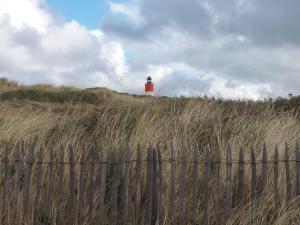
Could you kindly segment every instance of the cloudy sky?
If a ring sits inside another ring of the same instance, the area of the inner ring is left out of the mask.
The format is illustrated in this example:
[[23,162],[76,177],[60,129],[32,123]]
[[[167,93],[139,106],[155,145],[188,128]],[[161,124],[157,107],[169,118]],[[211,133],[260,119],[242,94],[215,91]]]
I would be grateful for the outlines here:
[[156,86],[156,95],[178,96],[183,95],[191,96],[206,95],[229,98],[248,98],[257,99],[269,96],[286,96],[290,93],[300,94],[300,31],[299,27],[300,11],[300,1],[296,0],[186,0],[77,0],[0,0],[0,75],[26,84],[43,83],[50,83],[58,85],[72,85],[78,87],[89,87],[102,86],[119,91],[134,93],[142,93],[146,76],[151,75]]

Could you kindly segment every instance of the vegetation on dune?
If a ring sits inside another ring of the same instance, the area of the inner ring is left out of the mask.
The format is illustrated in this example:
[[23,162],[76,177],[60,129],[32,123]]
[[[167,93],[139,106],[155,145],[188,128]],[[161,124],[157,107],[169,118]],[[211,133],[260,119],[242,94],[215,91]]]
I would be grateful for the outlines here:
[[[52,146],[57,152],[61,143],[67,146],[74,145],[77,160],[81,153],[82,146],[88,146],[92,143],[96,144],[98,151],[93,152],[95,159],[100,159],[102,155],[102,147],[104,143],[114,146],[121,146],[122,150],[128,142],[135,151],[139,142],[144,150],[149,143],[158,144],[162,147],[162,158],[169,158],[169,143],[174,142],[178,150],[186,149],[191,160],[194,146],[198,142],[200,150],[200,158],[204,158],[204,148],[209,143],[213,150],[217,145],[221,146],[223,158],[227,143],[232,144],[234,160],[238,158],[238,151],[241,146],[246,150],[245,158],[250,159],[250,147],[255,146],[257,157],[260,158],[263,142],[267,145],[269,157],[273,157],[275,143],[279,145],[280,151],[280,157],[283,157],[285,141],[290,147],[290,158],[294,158],[293,145],[300,139],[300,123],[298,113],[300,102],[298,97],[268,101],[246,101],[218,100],[207,98],[167,98],[137,97],[115,93],[104,89],[90,89],[82,90],[70,88],[46,86],[22,86],[17,84],[10,86],[0,80],[0,136],[2,141],[13,146],[20,141],[28,142],[35,140],[38,146],[43,145],[46,149]],[[235,209],[228,224],[265,224],[264,216],[268,215],[268,224],[299,224],[300,211],[296,201],[288,205],[282,205],[278,215],[274,214],[271,202],[273,194],[271,178],[269,187],[256,205],[258,209],[254,210],[250,203],[244,207]],[[283,197],[285,190],[284,181],[284,170],[280,164],[279,191]],[[167,204],[168,192],[167,184],[169,177],[165,173],[164,178],[164,203]],[[246,169],[246,190],[250,191],[250,168]],[[191,165],[189,165],[187,177],[187,187],[191,188]],[[186,203],[187,209],[191,204],[191,191],[186,191]],[[213,189],[212,187],[210,202],[211,221],[213,216]],[[234,185],[237,181],[237,167],[233,166]],[[198,207],[199,219],[203,216],[201,203]],[[199,181],[201,191],[203,183],[202,171]],[[168,164],[164,164],[164,171],[169,171]],[[293,163],[291,177],[295,177]],[[273,171],[270,167],[269,171],[270,177]],[[134,180],[134,167],[131,175]],[[199,193],[199,199],[203,198],[202,193]],[[130,187],[134,190],[134,181]],[[223,187],[221,196],[225,195]],[[215,184],[212,178],[211,187]],[[4,144],[0,149],[4,151]],[[180,150],[176,156],[180,157]],[[221,186],[225,186],[224,179]],[[212,150],[212,159],[215,154]],[[145,150],[142,157],[146,156]],[[130,199],[134,199],[133,194]]]
[[99,96],[95,94],[90,92],[68,91],[54,91],[49,92],[49,91],[38,90],[30,88],[31,89],[20,89],[12,91],[8,91],[1,94],[0,99],[3,100],[28,100],[44,102],[48,102],[69,103],[75,103],[82,102],[92,104],[96,104],[101,102],[101,100]]

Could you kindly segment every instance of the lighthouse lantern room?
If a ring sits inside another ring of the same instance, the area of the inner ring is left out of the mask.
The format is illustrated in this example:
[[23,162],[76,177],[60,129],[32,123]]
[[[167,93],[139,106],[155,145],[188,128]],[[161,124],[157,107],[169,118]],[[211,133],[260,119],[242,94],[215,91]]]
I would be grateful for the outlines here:
[[154,84],[152,83],[152,79],[149,75],[149,77],[147,77],[147,83],[145,83],[145,93],[149,95],[153,95],[154,89]]

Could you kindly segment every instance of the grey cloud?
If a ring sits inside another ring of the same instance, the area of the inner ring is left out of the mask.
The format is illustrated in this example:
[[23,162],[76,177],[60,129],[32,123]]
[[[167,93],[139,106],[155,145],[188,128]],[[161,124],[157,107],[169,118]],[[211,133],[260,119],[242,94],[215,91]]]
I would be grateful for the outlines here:
[[178,0],[154,0],[152,1],[142,1],[141,6],[141,13],[150,24],[155,24],[155,27],[160,27],[169,26],[177,28],[183,32],[188,31],[193,31],[201,36],[205,37],[211,33],[211,28],[212,22],[209,14],[200,1],[189,1],[189,2]]
[[12,35],[13,41],[15,44],[16,45],[20,45],[25,47],[30,46],[31,50],[38,51],[40,47],[40,44],[41,38],[37,31],[33,28],[25,25],[20,30],[16,30],[14,34]]
[[154,0],[148,1],[142,0],[139,6],[141,15],[146,23],[138,24],[140,25],[130,23],[130,21],[116,19],[113,15],[104,20],[102,27],[105,31],[114,34],[121,35],[124,37],[131,38],[137,41],[140,40],[149,40],[158,35],[163,31],[170,28],[193,34],[203,38],[212,38],[212,18],[204,6],[203,2],[199,1],[189,1],[189,2],[178,0]]
[[[279,1],[267,0],[263,1],[259,0],[248,1],[238,0],[228,0],[224,1],[214,0],[210,1],[204,0],[191,0],[187,2],[179,0],[141,0],[139,4],[141,16],[145,19],[145,23],[139,26],[131,23],[125,20],[119,21],[112,16],[104,22],[103,27],[106,31],[122,35],[127,36],[136,40],[140,39],[146,39],[150,36],[157,35],[157,32],[161,32],[166,27],[175,29],[182,32],[186,32],[200,38],[214,38],[219,35],[243,35],[256,43],[265,45],[288,44],[299,44],[300,36],[300,31],[298,28],[298,23],[300,12],[300,2],[296,0]],[[213,21],[218,18],[217,23]]]
[[[298,24],[300,12],[300,2],[296,0],[278,1],[269,0],[259,1],[261,0],[243,1],[232,0],[223,2],[215,0],[214,2],[215,12],[220,15],[220,20],[216,28],[219,32],[243,35],[251,39],[254,43],[262,45],[299,45],[300,41],[300,33]],[[237,2],[246,2],[243,10],[237,6]]]
[[111,17],[104,19],[104,23],[103,21],[101,27],[105,32],[112,34],[110,35],[115,35],[116,39],[117,39],[119,35],[122,35],[122,38],[126,38],[130,40],[141,41],[145,41],[150,40],[149,33],[152,33],[148,30],[152,30],[148,27],[144,26],[137,26],[139,27],[134,26],[127,21],[120,22]]

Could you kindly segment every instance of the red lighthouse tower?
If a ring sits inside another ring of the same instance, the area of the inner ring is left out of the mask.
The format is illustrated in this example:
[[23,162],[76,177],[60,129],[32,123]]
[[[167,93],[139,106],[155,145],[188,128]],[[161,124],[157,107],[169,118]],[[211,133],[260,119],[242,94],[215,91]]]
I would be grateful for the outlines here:
[[147,83],[145,83],[145,93],[149,95],[153,95],[154,89],[154,84],[152,83],[152,79],[149,75],[149,77],[147,77]]

